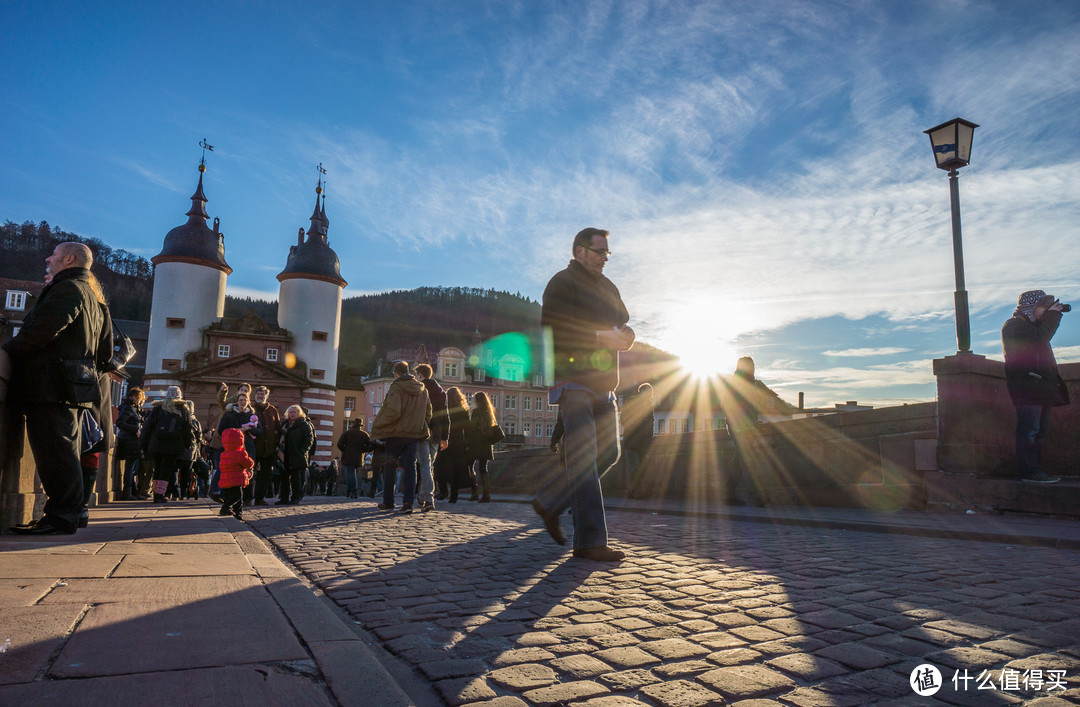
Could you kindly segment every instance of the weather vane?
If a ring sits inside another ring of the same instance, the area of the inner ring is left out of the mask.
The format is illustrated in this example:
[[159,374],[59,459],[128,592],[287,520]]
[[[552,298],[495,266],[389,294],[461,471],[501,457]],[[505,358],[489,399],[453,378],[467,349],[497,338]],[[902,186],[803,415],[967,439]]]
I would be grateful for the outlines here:
[[317,170],[320,174],[318,185],[318,190],[321,194],[321,189],[323,185],[323,181],[322,176],[327,173],[323,166],[321,162],[317,166]]
[[207,142],[205,137],[201,140],[199,146],[203,148],[201,161],[200,162],[200,166],[205,166],[205,153],[207,150],[214,151],[214,147]]

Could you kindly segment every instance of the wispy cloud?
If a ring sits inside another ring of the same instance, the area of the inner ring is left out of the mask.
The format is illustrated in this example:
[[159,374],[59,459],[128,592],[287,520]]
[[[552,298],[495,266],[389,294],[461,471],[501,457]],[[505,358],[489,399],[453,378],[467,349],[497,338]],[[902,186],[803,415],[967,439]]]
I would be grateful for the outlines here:
[[867,357],[893,355],[911,351],[907,348],[893,347],[884,347],[880,348],[858,348],[842,350],[831,350],[822,352],[822,355],[832,357]]

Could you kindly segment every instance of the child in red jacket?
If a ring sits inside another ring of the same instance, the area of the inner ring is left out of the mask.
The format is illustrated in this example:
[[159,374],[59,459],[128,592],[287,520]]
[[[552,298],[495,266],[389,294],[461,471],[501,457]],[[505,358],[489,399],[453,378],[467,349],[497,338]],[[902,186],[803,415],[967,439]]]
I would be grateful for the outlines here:
[[219,461],[220,475],[219,485],[223,499],[220,515],[231,515],[242,521],[243,488],[249,484],[253,474],[254,462],[246,452],[244,446],[244,434],[240,429],[230,428],[223,431],[221,437],[223,449]]

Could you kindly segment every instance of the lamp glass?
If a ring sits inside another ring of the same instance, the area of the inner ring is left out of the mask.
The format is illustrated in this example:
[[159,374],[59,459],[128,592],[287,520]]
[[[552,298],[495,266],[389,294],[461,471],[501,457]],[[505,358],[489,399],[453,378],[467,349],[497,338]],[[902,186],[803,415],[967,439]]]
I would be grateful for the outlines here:
[[930,137],[937,167],[947,170],[951,170],[969,164],[974,129],[979,125],[957,118],[951,121],[925,131]]

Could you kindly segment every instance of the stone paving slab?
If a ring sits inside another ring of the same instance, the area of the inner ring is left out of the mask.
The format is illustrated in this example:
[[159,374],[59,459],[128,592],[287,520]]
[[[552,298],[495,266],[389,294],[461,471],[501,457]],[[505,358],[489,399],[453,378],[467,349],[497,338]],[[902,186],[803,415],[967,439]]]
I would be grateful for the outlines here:
[[0,536],[0,537],[13,539],[0,539],[0,556],[5,558],[25,554],[75,554],[92,555],[97,553],[105,542],[86,542],[80,534],[78,542],[55,542],[55,537],[45,536],[38,538],[30,536]]
[[202,577],[163,577],[92,579],[70,579],[57,586],[42,600],[42,604],[90,604],[144,602],[150,597],[160,604],[173,605],[189,604],[234,594],[239,594],[261,588],[262,584],[257,578],[249,575],[226,575]]
[[[84,606],[74,606],[53,606],[5,607],[0,613],[0,645],[7,646],[0,655],[0,684],[27,682],[31,681],[48,666],[48,660],[84,612]],[[1,699],[0,704],[14,704]]]
[[[63,649],[50,674],[56,677],[83,677],[197,668],[271,661],[303,660],[310,658],[292,633],[273,601],[263,589],[252,589],[202,601],[177,605],[158,603],[116,603],[93,606]],[[132,632],[139,633],[143,640],[130,641]]]
[[303,675],[296,675],[280,666],[255,664],[239,666],[186,671],[152,673],[73,680],[41,681],[29,684],[0,686],[0,705],[79,705],[83,707],[115,707],[119,705],[154,705],[158,707],[189,707],[195,705],[302,705],[315,707],[330,706],[336,704],[319,685]]
[[201,557],[194,553],[190,554],[141,554],[125,556],[111,576],[119,578],[132,577],[145,577],[210,576],[256,574],[251,564],[243,554],[229,554],[215,557],[213,563],[208,563]]
[[[29,606],[37,603],[50,591],[57,580],[53,578],[23,578],[21,579],[0,579],[0,608],[19,606]],[[1,643],[4,638],[0,638]]]
[[4,555],[0,567],[0,578],[6,579],[19,578],[76,577],[106,577],[119,565],[122,558],[116,556],[64,555],[62,562],[57,562],[52,554],[17,553]]
[[153,527],[137,532],[133,538],[134,542],[161,544],[175,544],[179,542],[195,544],[236,544],[230,532],[208,527],[201,533],[197,528],[190,534],[185,533],[183,528],[167,529]]
[[97,552],[98,555],[144,555],[148,554],[157,555],[177,555],[190,556],[213,555],[244,555],[244,552],[237,543],[160,543],[136,542],[129,540],[124,540],[104,543]]
[[[807,705],[911,703],[910,672],[923,661],[934,661],[947,682],[958,664],[1000,670],[1011,660],[1031,670],[1039,662],[1071,672],[1080,655],[1080,557],[1070,550],[719,519],[608,511],[612,544],[629,552],[627,561],[613,564],[577,561],[549,540],[529,507],[512,504],[442,506],[418,517],[378,513],[370,503],[314,499],[299,507],[252,509],[248,524],[395,655],[427,678],[451,705],[624,704],[665,705],[730,703]],[[949,694],[948,701],[973,704],[979,694]],[[1046,689],[1027,693],[1025,700],[1054,697]]]

